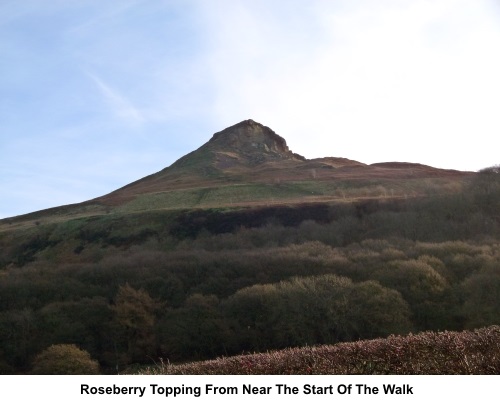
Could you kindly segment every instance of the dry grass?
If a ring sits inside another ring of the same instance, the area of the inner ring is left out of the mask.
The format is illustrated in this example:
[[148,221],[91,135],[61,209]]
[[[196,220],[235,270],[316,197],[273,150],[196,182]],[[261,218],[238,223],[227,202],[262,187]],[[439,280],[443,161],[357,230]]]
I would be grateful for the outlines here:
[[238,374],[255,375],[332,374],[337,375],[370,374],[412,375],[419,374],[429,375],[440,374],[500,374],[500,326],[491,326],[473,331],[453,332],[428,332],[405,336],[392,336],[388,338],[313,347],[295,348],[259,354],[244,355],[179,365],[162,364],[142,371],[142,374],[234,375]]

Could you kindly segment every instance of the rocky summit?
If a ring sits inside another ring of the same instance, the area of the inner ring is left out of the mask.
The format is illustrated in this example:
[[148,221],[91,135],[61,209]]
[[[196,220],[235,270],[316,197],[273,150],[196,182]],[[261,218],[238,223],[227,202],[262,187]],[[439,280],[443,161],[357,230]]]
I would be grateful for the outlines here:
[[305,160],[305,158],[290,151],[284,138],[276,134],[273,130],[268,127],[249,119],[227,128],[222,131],[215,133],[211,139],[206,145],[216,152],[238,154],[242,157],[247,159],[250,164],[258,164],[268,160],[281,160],[286,159],[301,160]]
[[253,120],[248,119],[214,134],[210,140],[199,148],[175,162],[170,168],[203,167],[211,166],[217,169],[227,169],[239,166],[255,166],[267,162],[273,162],[286,160],[305,161],[304,157],[290,151],[285,140],[271,129]]

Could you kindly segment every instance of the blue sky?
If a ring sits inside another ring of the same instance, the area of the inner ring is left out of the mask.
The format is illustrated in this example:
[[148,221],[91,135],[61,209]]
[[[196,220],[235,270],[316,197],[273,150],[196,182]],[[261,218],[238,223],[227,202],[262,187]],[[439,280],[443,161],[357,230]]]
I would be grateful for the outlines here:
[[463,170],[476,170],[499,163],[497,143],[500,131],[500,6],[493,0],[310,0],[306,1],[248,0],[49,0],[1,0],[0,11],[0,218],[95,198],[163,168],[210,139],[212,134],[249,117],[270,127],[286,139],[291,149],[309,158],[329,156],[345,157],[368,163],[388,161],[407,161]]

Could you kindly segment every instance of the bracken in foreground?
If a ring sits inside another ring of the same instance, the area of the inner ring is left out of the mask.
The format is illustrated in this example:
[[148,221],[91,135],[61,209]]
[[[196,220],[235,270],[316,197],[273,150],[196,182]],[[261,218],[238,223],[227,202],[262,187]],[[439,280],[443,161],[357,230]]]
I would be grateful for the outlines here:
[[259,354],[244,355],[179,365],[162,364],[142,371],[143,374],[184,374],[207,375],[213,374],[224,375],[247,374],[261,375],[266,374],[276,375],[283,374],[395,374],[399,375],[418,374],[500,374],[500,326],[492,326],[473,331],[453,332],[426,332],[414,335],[402,336],[391,336],[385,339],[378,339],[313,347],[295,348]]

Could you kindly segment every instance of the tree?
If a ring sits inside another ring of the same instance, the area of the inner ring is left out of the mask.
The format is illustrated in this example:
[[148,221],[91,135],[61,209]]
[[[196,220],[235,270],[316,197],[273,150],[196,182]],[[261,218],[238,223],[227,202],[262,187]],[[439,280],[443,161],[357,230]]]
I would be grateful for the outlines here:
[[422,330],[431,329],[439,326],[442,320],[443,300],[444,294],[449,287],[448,282],[431,266],[423,260],[397,260],[389,263],[385,268],[375,271],[371,276],[377,281],[384,286],[400,292],[404,300],[408,303],[413,314],[413,320],[416,326]]
[[465,326],[468,328],[473,328],[496,324],[500,324],[500,272],[496,269],[486,269],[481,272],[473,275],[464,281],[460,287],[464,302],[463,307],[463,314],[465,318]]
[[0,354],[3,352],[4,361],[11,366],[21,368],[26,368],[32,354],[37,352],[36,345],[32,335],[36,335],[35,316],[31,309],[27,308],[21,310],[12,310],[0,312]]
[[393,333],[407,333],[410,328],[408,305],[397,291],[382,287],[379,283],[371,281],[360,283],[353,283],[349,278],[326,274],[321,276],[297,277],[276,284],[255,285],[240,290],[226,300],[223,306],[227,317],[233,321],[233,327],[243,350],[260,351],[296,346],[337,343],[343,341],[384,336]]
[[474,178],[471,184],[470,189],[475,203],[485,212],[495,215],[500,208],[500,165],[497,165],[480,170]]
[[409,332],[412,327],[410,320],[410,313],[409,306],[398,291],[381,286],[378,282],[371,280],[353,285],[349,295],[349,314],[350,326],[349,331],[351,340],[360,339],[370,339],[378,337],[383,337],[393,334],[404,334]]
[[61,344],[57,345],[53,345],[43,351],[36,356],[33,365],[32,374],[65,375],[99,374],[99,365],[97,361],[93,360],[88,352],[80,349],[75,345],[69,344]]
[[154,354],[156,347],[156,338],[154,328],[156,321],[155,312],[159,305],[144,289],[135,290],[128,283],[119,287],[118,293],[115,298],[115,303],[112,307],[115,315],[115,321],[117,325],[117,336],[119,340],[125,341],[127,354],[124,360],[128,363],[133,362],[142,362],[148,360],[148,356]]
[[103,297],[93,297],[91,298],[83,298],[77,301],[53,302],[40,309],[37,314],[37,338],[38,348],[46,347],[52,344],[64,343],[74,344],[87,351],[95,358],[99,360],[103,367],[115,365],[113,341],[109,337],[114,329],[112,322],[114,314],[109,306],[109,302]]
[[279,294],[277,290],[276,284],[266,284],[264,285],[256,284],[239,290],[234,294],[226,299],[222,305],[222,311],[229,321],[230,326],[233,331],[233,341],[237,352],[246,351],[263,351],[270,348],[277,348],[276,337],[273,329],[276,319],[274,318],[277,306],[279,303]]
[[219,311],[219,299],[214,295],[192,294],[186,301],[184,306],[166,311],[159,321],[159,335],[161,344],[162,354],[171,360],[197,360],[215,357],[226,353],[229,337],[229,331]]

